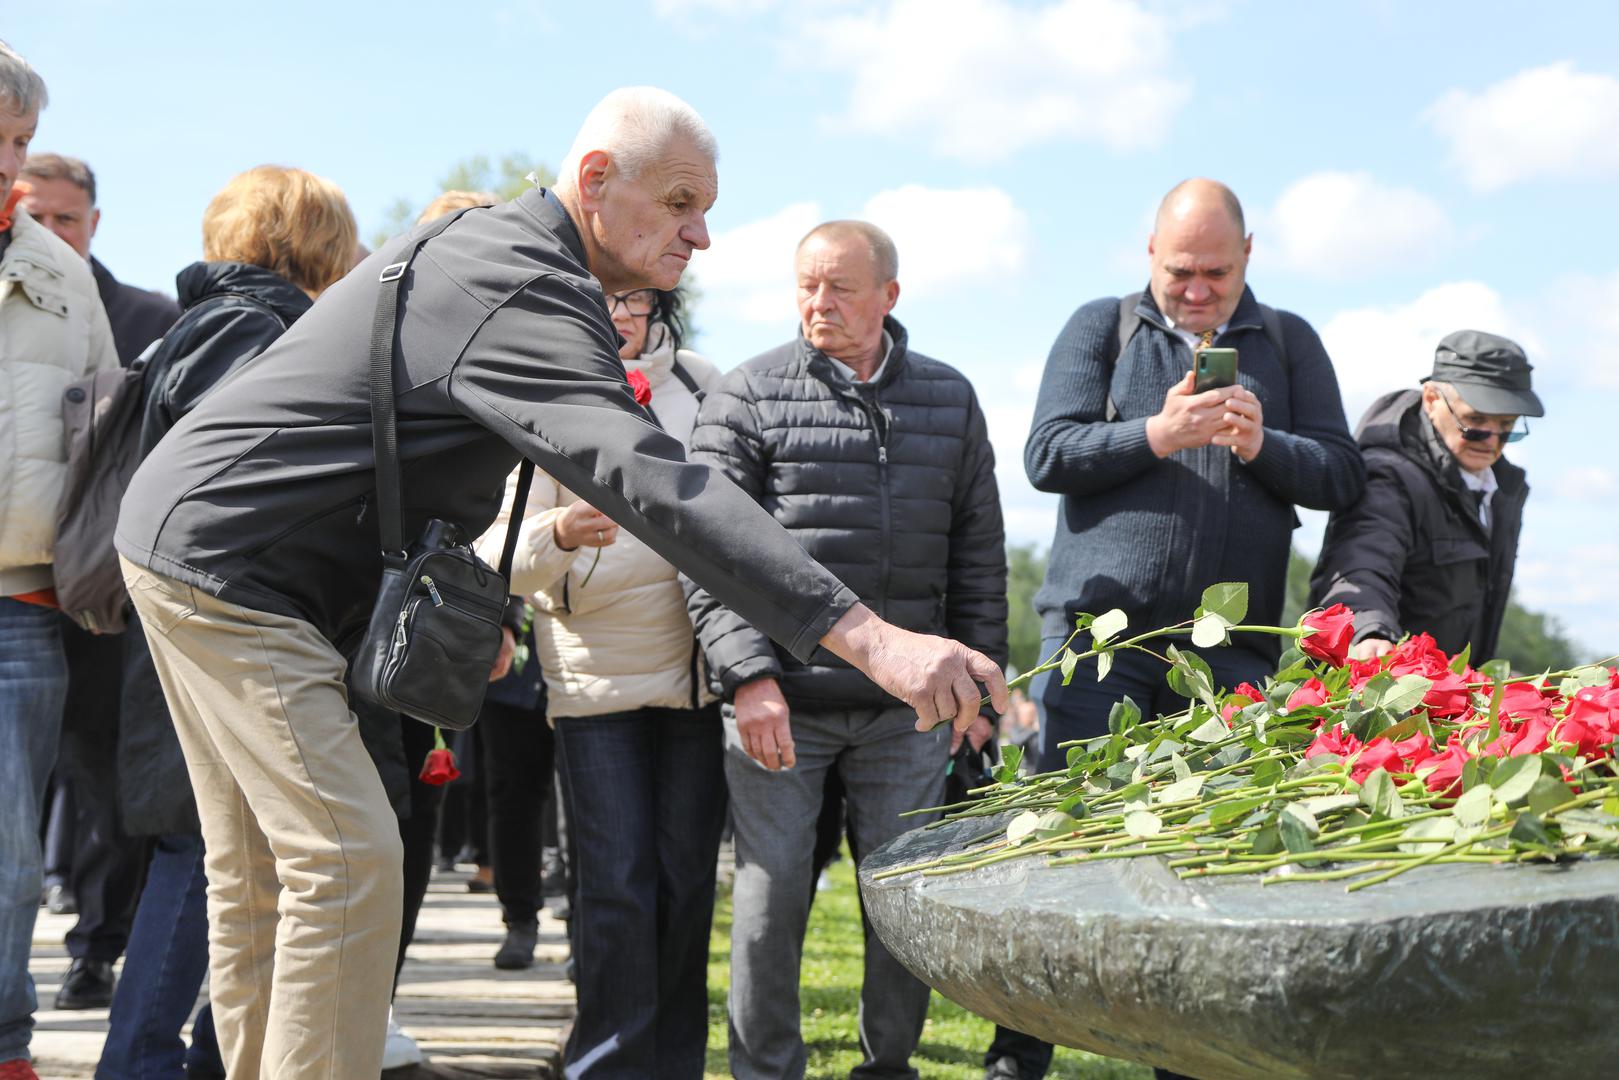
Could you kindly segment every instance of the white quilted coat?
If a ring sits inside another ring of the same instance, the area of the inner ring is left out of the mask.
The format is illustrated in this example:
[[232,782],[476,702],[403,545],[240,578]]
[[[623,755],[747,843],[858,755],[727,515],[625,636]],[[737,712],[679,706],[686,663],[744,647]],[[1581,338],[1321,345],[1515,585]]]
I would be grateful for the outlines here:
[[69,384],[92,372],[119,367],[112,336],[88,263],[56,236],[18,209],[13,219],[12,238],[0,262],[0,597],[50,588],[57,501],[65,480],[62,396]]

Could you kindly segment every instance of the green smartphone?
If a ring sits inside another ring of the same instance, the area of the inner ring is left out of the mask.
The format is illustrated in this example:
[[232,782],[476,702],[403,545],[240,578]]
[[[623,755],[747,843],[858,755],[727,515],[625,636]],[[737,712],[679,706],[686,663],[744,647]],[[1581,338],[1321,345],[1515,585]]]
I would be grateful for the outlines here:
[[1237,385],[1238,350],[1231,348],[1204,348],[1195,351],[1194,358],[1195,381],[1194,388],[1195,393]]

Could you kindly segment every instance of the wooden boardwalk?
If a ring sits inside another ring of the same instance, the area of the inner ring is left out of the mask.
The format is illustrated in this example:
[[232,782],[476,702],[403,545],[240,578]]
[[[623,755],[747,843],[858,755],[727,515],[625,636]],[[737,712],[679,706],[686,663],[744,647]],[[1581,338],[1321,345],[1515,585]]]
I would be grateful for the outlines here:
[[[429,1056],[427,1065],[389,1071],[385,1080],[472,1080],[476,1078],[551,1078],[559,1075],[560,1045],[574,1009],[573,987],[562,974],[567,952],[564,924],[542,912],[535,967],[523,972],[497,971],[491,961],[504,933],[494,896],[468,894],[463,873],[434,875],[395,997],[395,1018]],[[35,933],[31,966],[41,1004],[31,1046],[41,1080],[86,1080],[92,1076],[106,1030],[107,1010],[61,1011],[50,1008],[69,961],[61,942],[74,921],[72,916],[54,916],[41,909]]]

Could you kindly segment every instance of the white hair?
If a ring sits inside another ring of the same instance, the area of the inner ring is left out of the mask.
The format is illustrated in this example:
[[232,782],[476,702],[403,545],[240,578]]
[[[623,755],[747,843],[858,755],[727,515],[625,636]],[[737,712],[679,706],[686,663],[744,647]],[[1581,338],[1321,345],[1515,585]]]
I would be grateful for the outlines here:
[[557,188],[574,190],[581,160],[592,151],[606,151],[617,171],[628,177],[637,176],[653,163],[675,137],[684,135],[709,159],[718,158],[715,137],[695,109],[673,94],[653,86],[623,87],[606,95],[586,117],[558,172]]
[[17,53],[4,41],[0,39],[0,101],[10,110],[24,115],[36,113],[48,104],[48,96],[44,81],[25,59]]

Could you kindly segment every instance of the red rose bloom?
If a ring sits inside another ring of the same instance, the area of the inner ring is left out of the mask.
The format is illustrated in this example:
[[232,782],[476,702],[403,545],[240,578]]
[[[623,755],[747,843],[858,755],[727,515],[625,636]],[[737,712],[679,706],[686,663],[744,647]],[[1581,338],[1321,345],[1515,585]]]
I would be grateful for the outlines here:
[[1349,685],[1351,689],[1357,690],[1373,677],[1383,670],[1383,662],[1382,658],[1363,660],[1348,659],[1347,665],[1350,675]]
[[633,392],[636,403],[644,407],[649,406],[652,399],[652,389],[649,381],[643,372],[637,370],[627,371],[627,379]]
[[1354,631],[1353,614],[1345,605],[1338,603],[1324,610],[1306,615],[1301,624],[1311,631],[1300,639],[1299,646],[1305,654],[1334,666],[1342,666],[1346,663],[1350,641]]
[[1353,735],[1344,733],[1340,724],[1328,730],[1323,730],[1306,750],[1304,756],[1306,760],[1321,754],[1335,754],[1346,758],[1363,748],[1359,739]]
[[1221,711],[1221,717],[1228,727],[1232,726],[1232,720],[1236,713],[1250,705],[1258,703],[1264,700],[1263,694],[1246,681],[1238,685],[1231,693]]
[[1519,682],[1510,684],[1503,691],[1499,714],[1502,718],[1509,717],[1524,720],[1535,718],[1550,718],[1554,700],[1547,697],[1542,691],[1527,683]]
[[425,783],[435,785],[443,785],[458,778],[461,774],[456,766],[453,751],[446,749],[434,749],[428,754],[418,779]]
[[1299,708],[1324,705],[1329,699],[1328,692],[1319,679],[1313,677],[1295,689],[1285,704],[1285,710],[1289,712]]
[[1351,778],[1358,783],[1362,782],[1374,771],[1381,768],[1391,773],[1403,771],[1403,762],[1393,742],[1383,737],[1373,739],[1365,745],[1351,766]]
[[1432,768],[1425,775],[1425,784],[1430,791],[1449,793],[1459,785],[1462,769],[1473,756],[1460,741],[1452,741],[1446,748],[1444,752],[1428,760],[1425,765]]

